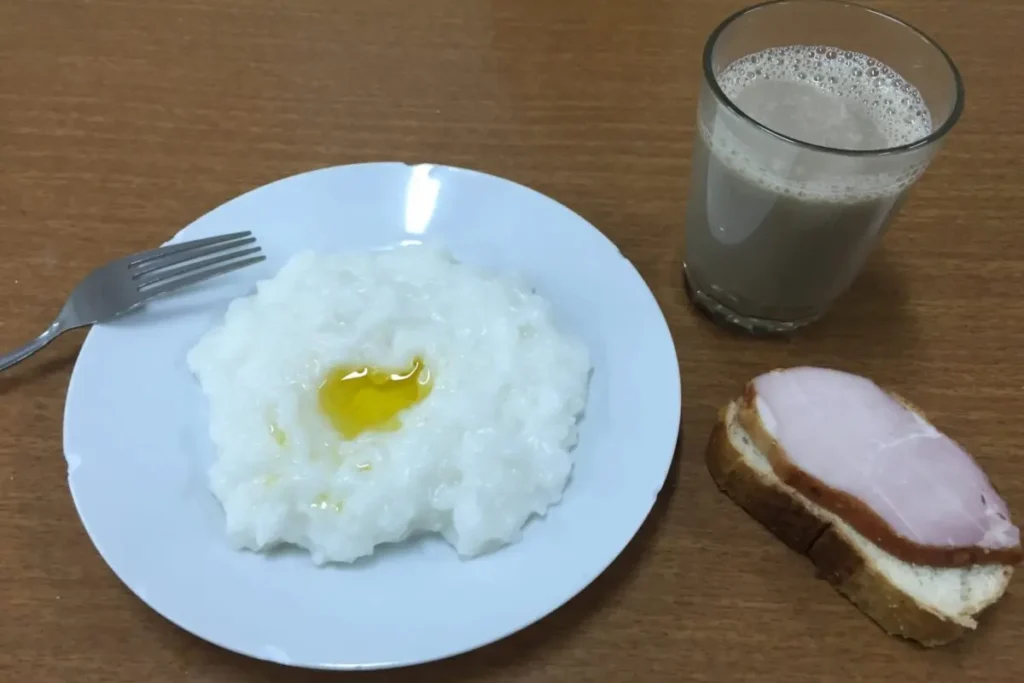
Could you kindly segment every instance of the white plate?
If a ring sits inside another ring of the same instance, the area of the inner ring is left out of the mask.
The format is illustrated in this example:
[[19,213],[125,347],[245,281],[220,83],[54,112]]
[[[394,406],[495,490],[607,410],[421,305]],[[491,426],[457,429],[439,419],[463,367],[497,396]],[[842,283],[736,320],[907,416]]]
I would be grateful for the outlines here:
[[[638,272],[600,232],[561,204],[515,183],[484,174],[447,167],[380,163],[329,168],[284,179],[243,195],[205,215],[176,236],[175,241],[251,229],[268,254],[267,262],[152,304],[137,314],[92,329],[81,350],[67,395],[64,436],[70,488],[87,533],[111,568],[134,593],[166,618],[203,639],[245,655],[305,667],[347,669],[395,667],[443,658],[491,643],[544,617],[581,591],[613,561],[641,526],[664,482],[674,452],[680,419],[680,383],[674,344],[657,303]],[[588,344],[595,367],[573,475],[561,504],[528,526],[522,541],[490,555],[463,562],[445,542],[433,538],[401,545],[352,566],[315,567],[304,552],[264,555],[231,549],[224,538],[221,508],[207,488],[206,472],[214,453],[207,436],[205,399],[185,365],[185,352],[221,317],[230,299],[250,293],[256,281],[273,275],[294,252],[304,249],[337,250],[381,248],[412,240],[444,244],[458,259],[495,269],[520,271],[553,303],[562,322]]]

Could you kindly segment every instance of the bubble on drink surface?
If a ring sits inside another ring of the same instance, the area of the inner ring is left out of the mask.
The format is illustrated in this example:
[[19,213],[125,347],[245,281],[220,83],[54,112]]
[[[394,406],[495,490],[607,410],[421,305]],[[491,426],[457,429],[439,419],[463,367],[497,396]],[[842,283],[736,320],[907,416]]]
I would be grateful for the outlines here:
[[[784,110],[802,97],[800,88],[816,90],[834,97],[832,106],[850,116],[859,117],[878,130],[874,134],[846,131],[847,149],[874,149],[903,146],[925,138],[932,132],[931,114],[920,92],[891,68],[866,55],[826,46],[795,46],[772,48],[742,58],[726,67],[717,77],[723,93],[735,102],[748,88],[767,87],[768,82],[793,83],[792,97],[773,106]],[[924,170],[926,158],[915,158],[899,169],[865,175],[851,170],[840,160],[825,168],[822,161],[812,159],[803,165],[784,157],[795,152],[777,147],[778,142],[768,142],[727,125],[708,128],[701,125],[701,134],[715,155],[749,180],[776,192],[802,197],[810,201],[847,202],[895,194],[910,185]],[[802,128],[796,126],[788,134],[799,139]],[[755,64],[754,77],[749,79],[745,76]],[[758,121],[758,116],[740,105],[742,109]]]
[[[817,88],[848,101],[850,108],[867,111],[880,129],[888,146],[904,145],[926,136],[931,132],[930,114],[916,116],[914,125],[908,126],[905,119],[914,111],[927,112],[927,107],[919,91],[889,66],[867,55],[826,45],[809,46],[803,45],[771,48],[744,57],[727,66],[718,77],[719,84],[728,98],[735,99],[738,94],[755,83],[767,80],[797,82]],[[903,96],[899,101],[887,96],[895,91]],[[889,104],[896,110],[894,115],[887,111]]]

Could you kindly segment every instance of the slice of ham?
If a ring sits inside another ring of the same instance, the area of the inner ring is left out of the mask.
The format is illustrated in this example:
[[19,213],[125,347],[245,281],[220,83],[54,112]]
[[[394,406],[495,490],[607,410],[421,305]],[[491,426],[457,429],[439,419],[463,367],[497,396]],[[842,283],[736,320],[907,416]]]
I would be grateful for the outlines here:
[[777,476],[816,503],[834,513],[887,552],[907,562],[945,567],[979,564],[1015,564],[1021,561],[1020,531],[1011,523],[1008,507],[974,459],[954,441],[940,432],[914,409],[864,377],[825,368],[800,367],[770,372],[754,379],[748,386],[739,419],[757,446],[767,456]]

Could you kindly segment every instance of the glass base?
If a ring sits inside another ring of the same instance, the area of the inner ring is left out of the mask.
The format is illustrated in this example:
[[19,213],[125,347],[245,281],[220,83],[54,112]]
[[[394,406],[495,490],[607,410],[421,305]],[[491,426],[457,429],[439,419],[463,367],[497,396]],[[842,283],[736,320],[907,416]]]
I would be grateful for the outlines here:
[[754,317],[738,313],[714,298],[711,294],[692,283],[684,268],[684,280],[688,296],[695,306],[717,325],[729,330],[759,337],[786,335],[797,331],[819,320],[823,315],[818,315],[793,321],[784,321]]

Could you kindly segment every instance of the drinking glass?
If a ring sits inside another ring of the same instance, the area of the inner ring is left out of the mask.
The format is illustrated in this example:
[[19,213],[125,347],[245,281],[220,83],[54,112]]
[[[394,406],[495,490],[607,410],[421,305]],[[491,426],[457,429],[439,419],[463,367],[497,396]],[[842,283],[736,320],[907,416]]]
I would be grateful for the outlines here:
[[706,41],[686,215],[684,264],[686,284],[691,299],[719,324],[755,334],[789,333],[819,319],[851,285],[915,182],[919,178],[962,113],[965,92],[957,68],[941,47],[914,27],[894,17],[856,4],[831,0],[775,0],[741,10],[721,23]]

